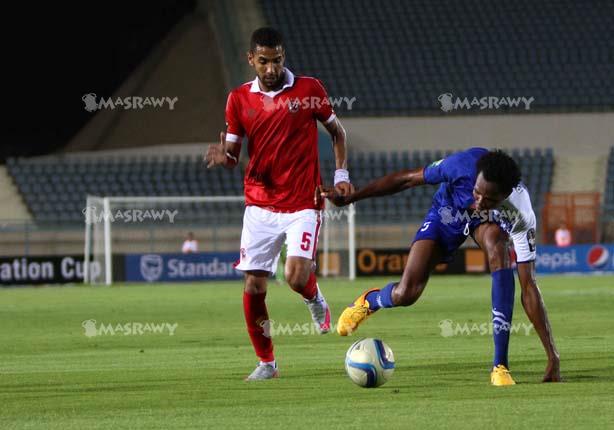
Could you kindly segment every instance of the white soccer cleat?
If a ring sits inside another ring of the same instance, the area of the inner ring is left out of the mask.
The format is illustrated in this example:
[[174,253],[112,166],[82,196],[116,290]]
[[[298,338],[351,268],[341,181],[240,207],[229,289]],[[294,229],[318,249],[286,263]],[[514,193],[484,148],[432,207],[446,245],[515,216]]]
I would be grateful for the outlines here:
[[255,369],[244,381],[251,381],[264,380],[271,379],[279,377],[279,373],[277,367],[273,367],[272,365],[264,363],[259,363]]
[[330,329],[330,309],[318,286],[317,288],[317,292],[315,297],[311,300],[304,300],[310,312],[317,331],[321,334],[329,333]]

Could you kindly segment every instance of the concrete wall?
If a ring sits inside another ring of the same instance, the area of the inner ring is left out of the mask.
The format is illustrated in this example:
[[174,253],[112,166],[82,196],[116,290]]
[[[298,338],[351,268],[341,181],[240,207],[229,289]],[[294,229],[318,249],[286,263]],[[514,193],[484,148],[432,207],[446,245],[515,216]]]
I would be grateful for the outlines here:
[[462,116],[372,118],[344,118],[341,111],[340,116],[349,136],[349,144],[351,148],[363,151],[392,150],[405,149],[447,149],[458,150],[473,146],[508,148],[534,148],[552,147],[558,155],[570,156],[591,154],[597,156],[604,155],[614,143],[614,113],[535,114],[470,115]]
[[31,221],[32,219],[31,215],[28,210],[22,197],[14,183],[5,166],[0,166],[0,220],[14,220]]
[[507,149],[516,148],[538,148],[553,147],[556,157],[553,192],[575,192],[592,191],[602,193],[605,186],[606,162],[610,147],[614,146],[614,113],[570,113],[564,114],[518,114],[421,117],[367,118],[341,118],[348,133],[350,149],[362,151],[442,149],[460,150],[473,146],[494,147]]
[[182,20],[152,52],[114,94],[97,94],[99,103],[101,97],[113,99],[136,96],[177,99],[170,111],[168,102],[163,108],[124,109],[120,107],[113,109],[101,109],[91,113],[92,118],[69,143],[64,150],[68,152],[114,149],[186,142],[218,140],[219,133],[224,127],[224,111],[227,95],[220,52],[207,16],[200,9]]

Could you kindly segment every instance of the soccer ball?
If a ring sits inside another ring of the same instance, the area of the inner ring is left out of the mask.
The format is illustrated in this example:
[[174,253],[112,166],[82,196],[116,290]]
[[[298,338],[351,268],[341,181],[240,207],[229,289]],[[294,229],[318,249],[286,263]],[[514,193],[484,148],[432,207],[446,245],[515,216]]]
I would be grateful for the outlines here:
[[345,368],[348,375],[351,380],[358,385],[365,388],[369,388],[381,386],[389,380],[394,371],[395,365],[393,353],[389,346],[379,339],[367,338],[358,341],[351,345],[346,354],[345,363]]

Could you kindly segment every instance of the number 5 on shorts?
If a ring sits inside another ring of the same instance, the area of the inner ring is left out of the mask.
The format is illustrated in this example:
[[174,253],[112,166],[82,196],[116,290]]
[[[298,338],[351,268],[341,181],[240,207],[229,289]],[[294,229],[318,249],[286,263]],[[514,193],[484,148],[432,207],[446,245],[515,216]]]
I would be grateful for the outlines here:
[[311,246],[311,240],[312,234],[308,232],[304,232],[302,238],[301,247],[300,245],[301,250],[305,251],[309,251],[309,250]]

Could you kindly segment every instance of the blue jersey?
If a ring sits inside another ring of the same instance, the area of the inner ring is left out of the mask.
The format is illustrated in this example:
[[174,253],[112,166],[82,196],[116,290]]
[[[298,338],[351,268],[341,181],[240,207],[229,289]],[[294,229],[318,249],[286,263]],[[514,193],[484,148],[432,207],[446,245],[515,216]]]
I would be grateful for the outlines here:
[[455,217],[459,213],[468,213],[467,209],[474,203],[473,191],[477,175],[477,160],[489,151],[483,148],[471,148],[467,150],[455,153],[424,168],[424,174],[425,182],[429,184],[441,184],[433,199],[432,207],[426,215],[422,226],[416,234],[414,241],[423,240],[432,240],[437,242],[442,252],[442,262],[451,262],[454,253],[481,222],[478,218]]
[[433,199],[433,203],[415,237],[414,242],[421,240],[433,240],[438,244],[442,253],[442,261],[447,262],[451,261],[454,253],[482,222],[494,222],[510,235],[513,241],[518,263],[536,260],[535,239],[536,220],[527,189],[522,183],[518,184],[511,193],[492,214],[499,216],[492,221],[489,215],[485,220],[469,209],[474,202],[473,191],[477,175],[477,161],[489,150],[482,148],[471,148],[467,150],[455,153],[424,168],[425,182],[429,184],[441,184]]
[[477,175],[477,160],[489,151],[484,148],[480,148],[476,147],[455,153],[442,160],[433,163],[424,169],[424,178],[426,183],[431,184],[441,184],[433,199],[433,207],[437,208],[444,207],[450,207],[459,210],[469,208],[474,202],[473,191]]

